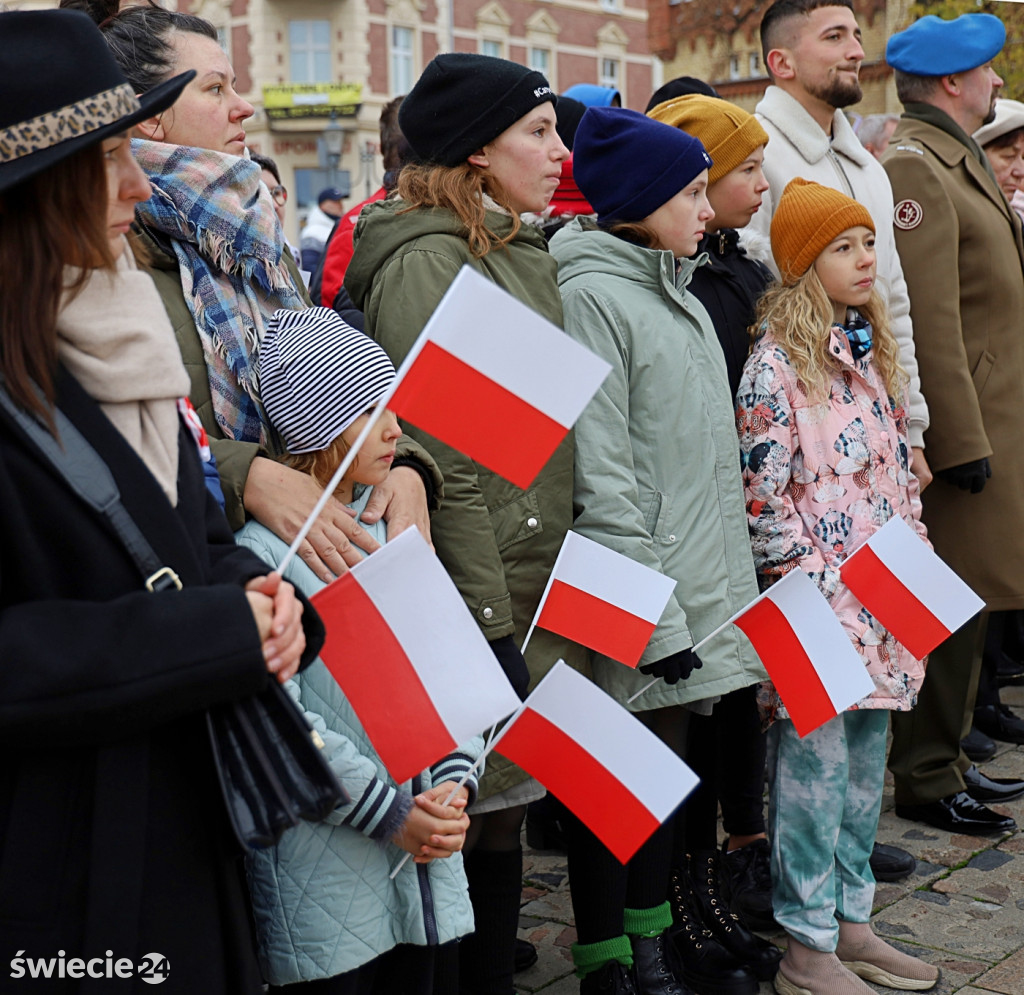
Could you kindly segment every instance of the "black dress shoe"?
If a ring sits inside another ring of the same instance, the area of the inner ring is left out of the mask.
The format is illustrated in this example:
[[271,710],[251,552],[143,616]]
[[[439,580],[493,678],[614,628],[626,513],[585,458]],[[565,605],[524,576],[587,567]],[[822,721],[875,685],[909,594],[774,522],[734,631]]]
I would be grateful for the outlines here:
[[901,818],[922,822],[944,831],[974,835],[983,835],[1016,831],[1017,825],[1011,817],[1000,815],[973,799],[965,790],[930,803],[911,805],[895,805],[895,814]]
[[536,947],[528,941],[517,937],[515,942],[514,951],[514,973],[519,973],[526,970],[538,962],[538,953]]
[[1024,662],[1012,658],[1004,653],[998,659],[996,667],[996,682],[998,686],[1018,685],[1024,683]]
[[972,766],[963,773],[967,793],[976,801],[985,803],[1010,801],[1024,795],[1024,781],[1011,778],[991,778],[978,770],[976,766]]
[[973,725],[970,732],[961,742],[961,747],[968,758],[974,763],[984,762],[995,756],[997,749],[995,741]]
[[975,707],[974,713],[974,725],[987,735],[996,740],[1018,744],[1024,744],[1024,720],[1020,719],[1008,706],[1001,704]]
[[894,846],[875,843],[870,859],[870,865],[873,875],[877,881],[891,882],[900,880],[910,875],[916,867],[916,860],[909,852]]

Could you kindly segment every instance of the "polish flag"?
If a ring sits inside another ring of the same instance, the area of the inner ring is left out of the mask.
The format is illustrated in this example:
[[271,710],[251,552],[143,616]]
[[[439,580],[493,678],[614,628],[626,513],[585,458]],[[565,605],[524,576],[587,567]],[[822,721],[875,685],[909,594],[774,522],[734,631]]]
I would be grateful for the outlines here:
[[902,517],[894,516],[840,566],[842,581],[877,620],[918,659],[922,659],[967,621],[984,608],[984,601],[949,568]]
[[397,372],[397,389],[386,405],[407,420],[523,488],[528,487],[575,422],[608,373],[610,365],[467,265],[459,272]]
[[827,601],[807,574],[796,568],[788,573],[759,597],[734,621],[752,643],[782,699],[799,735],[804,736],[873,691],[874,686],[865,665]]
[[499,752],[529,772],[582,820],[624,865],[697,784],[699,779],[671,749],[604,691],[559,660],[524,702],[520,713],[509,722],[493,742]]
[[409,528],[310,599],[324,621],[328,635],[320,655],[354,709],[382,762],[398,783],[406,781],[515,710],[521,704],[479,628],[447,573],[416,529]]
[[553,631],[630,667],[636,667],[675,587],[675,581],[655,570],[582,535],[569,531],[558,554],[531,629],[536,626]]

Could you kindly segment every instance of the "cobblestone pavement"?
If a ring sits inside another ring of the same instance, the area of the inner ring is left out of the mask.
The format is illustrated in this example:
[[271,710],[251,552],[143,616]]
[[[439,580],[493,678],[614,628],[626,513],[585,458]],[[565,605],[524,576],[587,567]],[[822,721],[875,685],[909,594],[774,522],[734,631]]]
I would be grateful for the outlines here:
[[[877,932],[898,947],[940,967],[943,975],[933,991],[937,995],[1024,995],[1024,831],[993,839],[951,834],[899,818],[893,812],[891,780],[888,776],[877,839],[906,849],[918,859],[917,868],[909,878],[897,883],[878,883],[873,921]],[[550,995],[578,995],[578,984],[572,972],[570,946],[576,939],[564,855],[524,849],[524,882],[519,935],[538,946],[538,964],[516,976],[517,992]],[[1024,747],[1000,743],[996,758],[980,766],[992,777],[1024,777]],[[1024,715],[1024,688],[1003,688],[1002,700]],[[1022,798],[994,809],[1011,815],[1024,828],[1024,802]],[[761,984],[761,995],[774,991],[769,982]],[[770,937],[784,947],[784,935]],[[870,985],[880,994],[892,990]]]

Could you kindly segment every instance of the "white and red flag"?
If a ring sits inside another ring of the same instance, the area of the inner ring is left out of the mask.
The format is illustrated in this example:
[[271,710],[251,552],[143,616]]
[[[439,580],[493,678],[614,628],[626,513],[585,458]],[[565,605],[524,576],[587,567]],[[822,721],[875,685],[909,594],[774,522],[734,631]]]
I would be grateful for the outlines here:
[[894,516],[840,566],[842,581],[871,614],[918,659],[922,659],[967,621],[984,608],[984,603],[901,517]]
[[327,636],[320,656],[351,703],[383,763],[397,782],[404,782],[515,710],[521,704],[453,582],[417,530],[411,527],[311,598],[326,626]]
[[812,731],[873,691],[874,685],[861,658],[827,601],[807,574],[797,568],[791,571],[766,591],[733,620],[753,644],[801,737]]
[[498,735],[493,744],[499,752],[528,771],[583,821],[624,864],[668,817],[697,784],[697,777],[676,754],[624,708],[584,677],[559,660],[524,702],[521,710]]
[[675,581],[656,570],[570,530],[566,535],[549,577],[548,584],[526,638],[528,642],[534,626],[553,631],[630,667],[636,666],[675,588]]
[[575,422],[608,373],[610,365],[469,266],[463,266],[398,370],[397,387],[387,404],[395,413],[523,488],[527,488]]

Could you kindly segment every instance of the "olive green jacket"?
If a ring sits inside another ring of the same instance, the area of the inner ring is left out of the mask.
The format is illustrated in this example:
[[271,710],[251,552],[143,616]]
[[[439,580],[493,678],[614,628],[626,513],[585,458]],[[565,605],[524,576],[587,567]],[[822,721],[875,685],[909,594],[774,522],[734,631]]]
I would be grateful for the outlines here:
[[[432,520],[432,538],[438,554],[485,635],[492,640],[512,634],[521,645],[536,610],[564,536],[572,524],[574,434],[570,432],[527,490],[521,489],[465,455],[412,426],[404,427],[437,461],[445,481],[445,500]],[[463,226],[450,212],[440,209],[418,209],[402,214],[407,204],[393,199],[365,207],[355,231],[355,251],[344,282],[357,307],[365,312],[367,330],[399,365],[462,266],[469,265],[561,328],[562,309],[556,281],[556,268],[540,231],[525,225],[506,247],[493,249],[479,260],[471,255]],[[587,670],[587,652],[581,647],[540,628],[532,635],[526,656],[533,686],[560,657],[579,670]],[[494,757],[481,788],[481,797],[512,786],[527,775]],[[500,236],[509,233],[512,219],[502,213],[487,212],[488,225]]]

